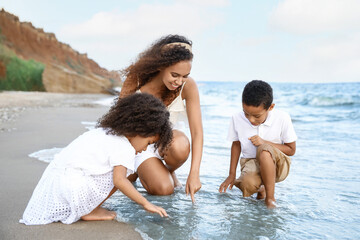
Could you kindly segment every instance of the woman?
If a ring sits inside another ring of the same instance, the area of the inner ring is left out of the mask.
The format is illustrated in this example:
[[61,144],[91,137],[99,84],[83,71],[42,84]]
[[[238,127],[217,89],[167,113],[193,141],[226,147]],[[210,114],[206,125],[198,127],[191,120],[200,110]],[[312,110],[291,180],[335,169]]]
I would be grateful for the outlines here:
[[132,64],[122,72],[125,79],[120,95],[121,98],[136,92],[149,93],[162,100],[167,107],[170,113],[170,119],[174,126],[173,135],[173,140],[169,148],[159,152],[155,152],[151,147],[136,157],[137,176],[130,176],[134,181],[138,175],[142,184],[148,193],[156,195],[169,195],[173,193],[175,187],[179,185],[174,171],[182,165],[188,158],[190,151],[190,142],[186,135],[181,131],[176,129],[180,121],[184,119],[188,122],[190,128],[191,138],[191,166],[185,189],[186,194],[190,194],[192,201],[195,202],[194,195],[201,187],[199,173],[203,144],[203,132],[201,116],[199,94],[197,86],[194,80],[189,77],[191,69],[193,56],[191,48],[193,44],[189,40],[182,36],[174,35],[170,35],[162,38],[157,41],[145,51],[140,54],[136,62]]

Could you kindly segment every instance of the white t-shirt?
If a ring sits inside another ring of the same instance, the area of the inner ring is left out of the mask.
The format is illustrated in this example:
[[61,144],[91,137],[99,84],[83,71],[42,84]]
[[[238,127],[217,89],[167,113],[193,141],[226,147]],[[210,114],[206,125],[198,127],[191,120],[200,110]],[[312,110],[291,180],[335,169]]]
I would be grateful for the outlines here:
[[252,125],[249,120],[245,116],[243,111],[242,111],[233,115],[229,128],[227,140],[232,141],[240,141],[241,145],[241,156],[244,158],[256,158],[256,148],[248,138],[256,135],[260,136],[264,140],[279,144],[290,143],[296,141],[297,137],[289,114],[280,110],[274,109],[271,111],[269,111],[268,116],[265,122],[257,126]]
[[128,174],[134,172],[135,164],[135,150],[126,137],[122,136],[108,135],[104,129],[100,128],[97,128],[86,132],[78,137],[73,141],[58,154],[54,158],[55,164],[60,167],[78,169],[89,175],[96,174],[103,174],[113,170],[114,165],[115,166],[121,165],[127,168]]

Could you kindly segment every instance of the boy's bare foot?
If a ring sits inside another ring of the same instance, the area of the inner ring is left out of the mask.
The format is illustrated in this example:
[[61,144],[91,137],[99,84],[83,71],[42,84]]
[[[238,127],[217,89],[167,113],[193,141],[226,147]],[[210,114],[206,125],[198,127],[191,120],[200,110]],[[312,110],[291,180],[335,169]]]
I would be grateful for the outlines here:
[[240,184],[241,180],[240,182],[240,177],[235,180],[234,181],[234,185],[240,189]]
[[261,200],[259,199],[265,199],[266,195],[266,193],[264,185],[261,185],[258,191],[257,195],[257,199]]
[[90,213],[86,215],[81,217],[82,220],[87,221],[98,221],[111,220],[115,219],[116,215],[116,212],[113,211],[109,211],[101,207],[97,207]]
[[272,209],[277,207],[276,206],[275,201],[276,203],[275,199],[270,199],[266,198],[265,201],[265,203],[268,209]]
[[179,180],[178,180],[176,175],[175,172],[175,171],[171,173],[172,179],[173,177],[174,184],[174,188],[181,188],[182,186],[182,185]]

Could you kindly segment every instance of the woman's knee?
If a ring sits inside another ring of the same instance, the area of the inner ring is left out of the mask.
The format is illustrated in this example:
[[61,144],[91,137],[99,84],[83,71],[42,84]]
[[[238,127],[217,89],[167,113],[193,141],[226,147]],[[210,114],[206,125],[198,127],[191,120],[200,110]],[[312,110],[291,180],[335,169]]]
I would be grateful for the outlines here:
[[171,195],[174,191],[174,185],[170,180],[168,181],[159,182],[156,186],[152,186],[151,189],[148,189],[148,193],[154,195]]
[[173,180],[169,171],[160,159],[156,158],[150,158],[145,161],[139,166],[138,171],[138,175],[141,182],[144,187],[149,194],[158,195],[171,195],[174,191],[174,185]]
[[174,137],[168,152],[169,152],[168,155],[170,154],[172,158],[173,158],[180,162],[185,162],[187,159],[189,155],[190,151],[190,144],[189,140],[185,134],[179,131],[175,130],[174,131]]

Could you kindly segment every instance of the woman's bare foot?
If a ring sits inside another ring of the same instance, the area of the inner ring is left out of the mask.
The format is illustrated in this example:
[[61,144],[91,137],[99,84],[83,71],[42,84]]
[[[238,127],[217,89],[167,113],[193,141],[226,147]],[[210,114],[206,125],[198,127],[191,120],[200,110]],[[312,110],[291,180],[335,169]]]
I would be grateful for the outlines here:
[[81,217],[82,220],[87,221],[96,221],[113,220],[116,216],[116,212],[112,211],[109,211],[101,207],[97,207],[90,213],[86,215]]
[[266,195],[266,193],[264,185],[261,185],[258,191],[257,195],[257,199],[265,199]]
[[270,199],[266,198],[265,201],[265,203],[268,209],[272,209],[277,207],[276,206],[275,201],[276,203],[275,199]]
[[178,180],[176,175],[175,172],[175,171],[171,173],[172,179],[173,177],[174,184],[174,188],[181,188],[182,186],[182,185],[179,180]]
[[132,181],[132,183],[136,181],[138,177],[138,174],[136,173],[132,173],[134,174],[130,174],[127,178],[131,183]]

